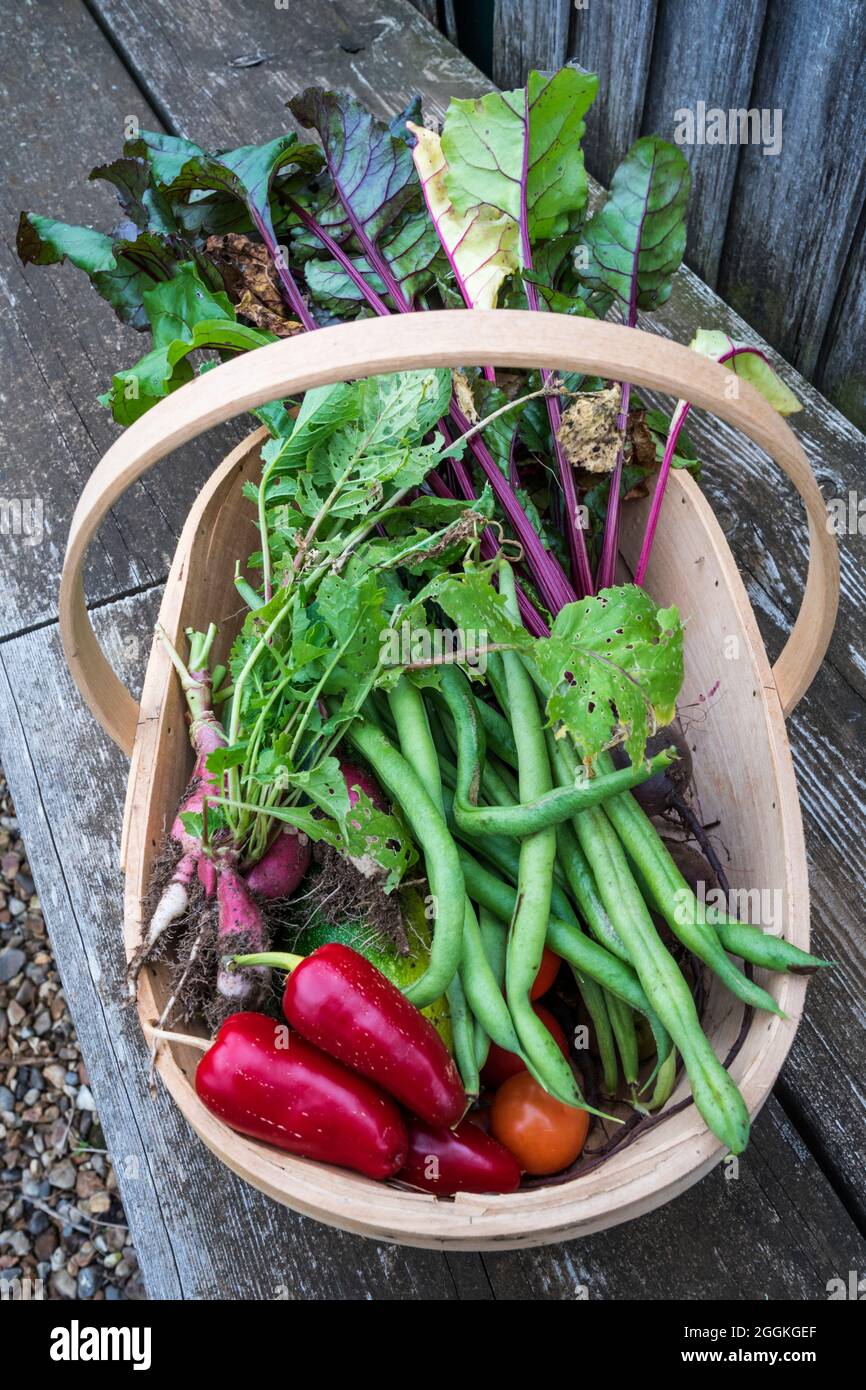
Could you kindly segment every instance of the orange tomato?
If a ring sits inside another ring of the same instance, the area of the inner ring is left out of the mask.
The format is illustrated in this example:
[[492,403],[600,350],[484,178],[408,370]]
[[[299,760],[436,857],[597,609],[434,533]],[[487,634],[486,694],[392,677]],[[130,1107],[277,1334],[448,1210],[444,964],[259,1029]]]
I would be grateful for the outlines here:
[[566,1105],[547,1094],[526,1070],[509,1078],[496,1093],[490,1112],[490,1133],[514,1155],[522,1171],[532,1175],[549,1175],[568,1167],[581,1153],[588,1133],[590,1118],[587,1112]]
[[561,958],[545,946],[537,975],[530,994],[531,999],[535,1000],[544,995],[552,986],[557,976],[561,963]]
[[[481,1078],[485,1085],[495,1089],[499,1087],[511,1076],[526,1070],[525,1065],[521,1058],[491,1042],[487,1060],[481,1074]],[[568,1042],[564,1032],[557,1020],[542,1004],[533,1004],[534,1011],[550,1032],[563,1054],[568,1058],[569,1052]]]

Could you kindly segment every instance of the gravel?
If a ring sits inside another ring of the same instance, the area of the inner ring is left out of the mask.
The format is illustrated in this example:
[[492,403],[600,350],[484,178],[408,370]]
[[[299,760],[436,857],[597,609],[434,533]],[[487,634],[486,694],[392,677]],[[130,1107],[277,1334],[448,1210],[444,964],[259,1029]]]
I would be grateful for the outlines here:
[[56,966],[14,810],[0,768],[0,1296],[7,1296],[2,1284],[9,1285],[12,1298],[21,1297],[26,1279],[48,1300],[140,1300],[145,1297],[137,1261],[90,1086]]

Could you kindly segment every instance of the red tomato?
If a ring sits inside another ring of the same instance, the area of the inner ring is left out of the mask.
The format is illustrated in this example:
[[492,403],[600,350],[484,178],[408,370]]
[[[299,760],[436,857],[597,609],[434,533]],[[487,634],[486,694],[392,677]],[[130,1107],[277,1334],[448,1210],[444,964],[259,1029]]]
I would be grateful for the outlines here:
[[[526,1070],[524,1062],[515,1054],[506,1050],[491,1042],[487,1061],[481,1073],[481,1078],[485,1085],[495,1089],[502,1085],[509,1077]],[[534,1011],[550,1032],[563,1054],[567,1057],[569,1053],[568,1043],[565,1033],[553,1015],[542,1004],[533,1004]]]
[[525,1071],[509,1078],[498,1090],[491,1108],[491,1134],[513,1154],[522,1170],[530,1175],[546,1175],[556,1173],[571,1164],[580,1154],[587,1136],[590,1118],[587,1112],[573,1108],[548,1095],[529,1073]]
[[531,999],[535,1000],[546,994],[553,984],[557,976],[561,963],[561,958],[545,946],[543,952],[540,967],[530,994]]

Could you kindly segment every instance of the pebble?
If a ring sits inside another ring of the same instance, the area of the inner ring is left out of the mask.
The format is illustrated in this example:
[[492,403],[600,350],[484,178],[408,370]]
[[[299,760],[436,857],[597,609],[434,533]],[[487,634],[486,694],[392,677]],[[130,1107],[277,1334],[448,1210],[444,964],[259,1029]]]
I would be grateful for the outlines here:
[[76,1170],[70,1160],[66,1160],[54,1166],[49,1175],[50,1186],[65,1190],[74,1188],[76,1181]]
[[91,1299],[101,1286],[103,1277],[98,1265],[89,1265],[79,1271],[77,1282],[77,1289],[78,1297],[82,1299]]
[[[108,1155],[88,1150],[105,1148],[94,1099],[47,934],[38,895],[0,767],[0,1053],[8,1057],[0,1075],[0,1281],[6,1285],[18,1278],[43,1279],[46,1298],[90,1301],[146,1298]],[[7,1342],[0,1332],[0,1365]]]
[[26,956],[22,950],[8,947],[0,952],[0,983],[7,983],[23,971],[26,964]]
[[31,1248],[31,1242],[27,1232],[18,1230],[12,1233],[11,1238],[7,1242],[16,1256],[23,1256],[29,1253]]
[[52,1290],[58,1298],[70,1300],[74,1300],[78,1295],[76,1281],[65,1269],[58,1269],[51,1275],[50,1284]]
[[42,1262],[50,1261],[57,1247],[57,1235],[54,1227],[50,1223],[48,1228],[37,1237],[34,1243],[34,1252],[38,1260]]

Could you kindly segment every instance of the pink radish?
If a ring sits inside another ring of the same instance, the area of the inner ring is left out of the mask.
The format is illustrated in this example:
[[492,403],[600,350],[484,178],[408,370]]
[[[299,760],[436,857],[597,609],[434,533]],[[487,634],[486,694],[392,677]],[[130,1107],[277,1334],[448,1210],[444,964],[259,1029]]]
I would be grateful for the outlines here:
[[273,901],[289,897],[295,892],[308,870],[311,858],[311,846],[309,838],[291,825],[279,829],[274,839],[260,860],[249,869],[245,875],[247,887],[268,901]]

